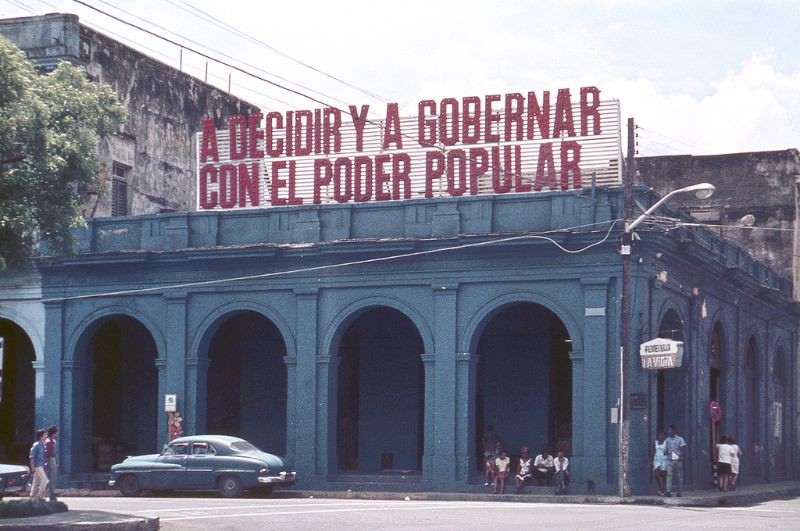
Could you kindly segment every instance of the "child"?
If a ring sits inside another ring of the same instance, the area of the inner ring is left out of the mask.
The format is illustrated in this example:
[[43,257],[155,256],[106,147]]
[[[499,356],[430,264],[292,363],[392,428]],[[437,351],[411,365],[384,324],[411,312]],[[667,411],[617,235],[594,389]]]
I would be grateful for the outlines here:
[[499,484],[499,490],[500,494],[504,494],[504,490],[505,482],[509,475],[510,463],[510,459],[505,451],[502,451],[499,457],[495,459],[496,479],[493,493],[498,494],[498,482]]

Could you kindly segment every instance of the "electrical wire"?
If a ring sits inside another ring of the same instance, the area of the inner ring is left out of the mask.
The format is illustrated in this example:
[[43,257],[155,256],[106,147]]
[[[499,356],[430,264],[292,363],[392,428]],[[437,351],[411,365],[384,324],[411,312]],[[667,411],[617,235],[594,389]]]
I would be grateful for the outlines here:
[[28,13],[35,14],[36,12],[32,7],[19,0],[5,0],[6,2],[7,3],[24,10],[28,12]]
[[[125,14],[184,40],[195,45],[200,46],[225,58],[236,61],[247,67],[261,72],[286,82],[323,97],[329,98],[342,104],[348,105],[348,103],[331,95],[321,92],[264,69],[241,60],[224,52],[217,50],[197,41],[173,31],[165,27],[125,10],[110,3],[105,0],[96,0]],[[80,4],[91,7],[89,4],[81,0],[73,0]],[[92,7],[99,12],[106,14],[96,8]],[[210,58],[218,62],[217,59]]]
[[[151,287],[57,298],[42,299],[42,303],[60,302],[74,300],[80,300],[158,292],[165,290],[216,285],[247,280],[253,280],[311,272],[336,269],[361,265],[391,261],[491,245],[526,239],[540,239],[548,241],[562,251],[571,254],[577,254],[602,244],[608,240],[619,219],[615,219],[597,223],[587,224],[561,229],[556,229],[535,233],[529,233],[497,239],[427,250],[339,263],[281,271],[227,278]],[[609,224],[609,228],[601,239],[578,249],[568,249],[552,238],[544,234],[566,233],[571,234],[574,229],[596,226]]]
[[678,139],[663,134],[647,128],[645,128],[639,125],[636,125],[636,129],[648,132],[668,140],[673,140],[671,141],[677,142],[691,148],[697,148],[697,146]]
[[[172,0],[167,0],[167,2],[180,9],[198,18],[203,19],[220,28],[230,31],[239,36],[282,57],[331,79],[368,96],[384,103],[390,103],[391,101],[378,94],[339,78],[292,56],[248,34],[191,4],[183,0],[177,0],[187,7],[181,7]],[[190,10],[197,12],[192,14]]]

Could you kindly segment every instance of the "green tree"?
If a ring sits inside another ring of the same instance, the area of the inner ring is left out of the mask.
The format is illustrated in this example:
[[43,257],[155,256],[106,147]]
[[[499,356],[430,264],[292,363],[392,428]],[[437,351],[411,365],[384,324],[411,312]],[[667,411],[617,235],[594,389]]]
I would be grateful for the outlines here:
[[126,117],[125,108],[109,85],[91,82],[82,68],[62,62],[51,74],[39,75],[23,53],[5,38],[0,37],[0,267],[24,267],[36,251],[37,244],[42,241],[56,254],[70,253],[72,241],[71,229],[82,224],[80,188],[97,183],[99,165],[95,155],[98,138],[115,133]]

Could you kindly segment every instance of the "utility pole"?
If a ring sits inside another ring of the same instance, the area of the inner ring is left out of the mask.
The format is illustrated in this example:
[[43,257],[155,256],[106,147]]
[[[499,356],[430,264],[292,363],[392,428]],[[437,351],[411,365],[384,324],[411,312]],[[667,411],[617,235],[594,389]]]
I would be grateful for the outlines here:
[[623,221],[625,225],[620,253],[622,258],[622,287],[620,344],[620,367],[619,372],[620,382],[619,421],[619,471],[618,480],[620,497],[626,497],[630,495],[629,477],[630,449],[630,418],[629,387],[630,375],[626,374],[630,368],[631,352],[630,354],[632,307],[632,272],[631,255],[632,233],[628,228],[633,216],[633,182],[635,174],[635,140],[634,122],[633,118],[629,118],[627,123],[628,129],[628,145],[626,171],[623,177]]

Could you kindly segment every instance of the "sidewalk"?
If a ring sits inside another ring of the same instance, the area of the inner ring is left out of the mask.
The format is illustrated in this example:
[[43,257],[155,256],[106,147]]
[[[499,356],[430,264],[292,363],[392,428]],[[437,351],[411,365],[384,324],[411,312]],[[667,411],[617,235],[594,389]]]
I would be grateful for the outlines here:
[[[590,504],[633,504],[698,507],[746,506],[770,500],[800,497],[800,481],[785,482],[741,487],[735,492],[720,492],[716,490],[686,491],[682,497],[634,496],[623,499],[618,496],[571,494],[564,495],[516,494],[495,495],[483,493],[405,492],[342,491],[277,490],[272,494],[271,499],[302,498],[325,498],[390,500],[449,501]],[[45,529],[70,530],[101,529],[150,531],[158,529],[159,523],[157,518],[148,518],[98,511],[69,511],[46,516],[16,519],[0,519],[0,529]],[[102,490],[59,489],[59,497],[90,496],[119,496],[118,491]]]

